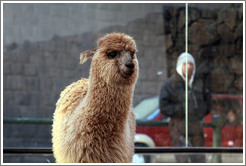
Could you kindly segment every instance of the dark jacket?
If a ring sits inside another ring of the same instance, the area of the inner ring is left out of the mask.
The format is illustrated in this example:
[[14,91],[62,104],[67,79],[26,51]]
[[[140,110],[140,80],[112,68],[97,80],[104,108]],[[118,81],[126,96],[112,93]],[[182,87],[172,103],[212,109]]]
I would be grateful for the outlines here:
[[[171,117],[170,128],[171,135],[180,135],[178,134],[185,135],[185,82],[180,75],[177,73],[165,81],[162,87],[159,100],[159,104],[161,112],[164,116]],[[202,80],[194,80],[193,83],[192,88],[188,87],[188,102],[189,100],[188,109],[189,135],[203,134],[202,125],[200,125],[200,121],[210,112],[211,100],[211,96],[209,92],[203,84]]]

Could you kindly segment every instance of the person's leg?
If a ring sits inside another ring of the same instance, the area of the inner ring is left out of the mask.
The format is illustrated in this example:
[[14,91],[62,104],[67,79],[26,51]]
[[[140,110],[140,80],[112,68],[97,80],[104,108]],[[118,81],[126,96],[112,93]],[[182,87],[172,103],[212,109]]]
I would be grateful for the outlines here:
[[[192,146],[195,147],[204,147],[205,145],[205,140],[202,132],[201,134],[195,135],[191,137]],[[206,162],[206,158],[205,154],[194,154],[190,155],[191,162],[194,163],[204,163]]]
[[[185,142],[180,138],[184,137],[184,122],[179,120],[180,119],[171,119],[170,123],[169,124],[169,128],[172,140],[173,146],[174,147],[183,147],[185,146]],[[187,163],[189,159],[188,160],[189,156],[188,155],[180,154],[175,154],[175,158],[177,163]]]
[[[185,147],[185,142],[183,136],[179,134],[177,134],[173,136],[173,146],[178,147]],[[175,157],[177,163],[188,163],[189,161],[189,155],[183,154],[176,154]]]
[[188,163],[189,161],[189,156],[187,155],[175,155],[176,162],[179,163]]
[[206,162],[205,155],[206,154],[202,154],[196,155],[198,154],[192,154],[194,155],[190,155],[191,164],[192,163],[205,163]]

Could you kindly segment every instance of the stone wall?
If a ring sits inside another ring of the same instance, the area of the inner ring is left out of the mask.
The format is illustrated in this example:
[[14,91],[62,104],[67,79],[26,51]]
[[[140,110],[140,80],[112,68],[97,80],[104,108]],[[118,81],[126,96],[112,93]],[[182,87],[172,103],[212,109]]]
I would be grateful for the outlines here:
[[[242,5],[237,4],[229,8],[224,8],[216,10],[207,8],[205,9],[199,9],[195,7],[189,7],[188,28],[188,50],[195,58],[197,65],[197,76],[205,80],[213,93],[239,94],[243,94],[243,11]],[[166,49],[168,65],[168,75],[171,75],[175,70],[176,60],[180,52],[185,51],[185,20],[184,18],[185,8],[178,8],[172,7],[164,12],[165,25]]]
[[113,25],[125,26],[127,23],[136,19],[142,18],[150,12],[162,12],[162,5],[157,4],[127,3],[123,4],[111,3],[110,4],[104,3],[43,3],[6,3],[3,4],[3,11],[4,15],[3,24],[4,33],[3,40],[4,45],[14,42],[20,43],[28,40],[32,42],[48,40],[55,34],[62,36],[67,36],[87,32],[95,32],[99,31],[103,28]]
[[[138,49],[137,55],[139,62],[140,72],[134,95],[134,105],[144,98],[157,95],[159,94],[160,87],[167,73],[166,66],[163,15],[162,13],[151,13],[144,17],[131,21],[124,26],[110,26],[99,31],[95,32],[89,32],[75,35],[63,36],[54,35],[51,40],[33,42],[27,41],[20,43],[12,43],[5,46],[3,58],[4,62],[3,70],[4,74],[4,93],[4,117],[50,118],[51,118],[55,109],[55,104],[59,97],[60,92],[68,85],[82,77],[88,77],[89,73],[90,61],[80,66],[79,59],[80,53],[86,50],[91,49],[96,47],[96,40],[107,33],[114,31],[122,32],[131,35],[136,41]],[[25,127],[22,125],[4,125],[4,146],[51,146],[50,134],[51,132],[51,127],[44,126],[34,127],[32,124],[29,131],[24,131]]]

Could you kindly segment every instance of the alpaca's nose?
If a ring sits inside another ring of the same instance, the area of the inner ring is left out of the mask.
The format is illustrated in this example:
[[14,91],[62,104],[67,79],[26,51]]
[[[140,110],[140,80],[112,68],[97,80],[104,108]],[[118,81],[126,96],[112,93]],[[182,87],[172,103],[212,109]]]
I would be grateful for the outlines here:
[[132,61],[127,61],[129,62],[126,62],[125,66],[131,69],[135,68],[134,67],[134,65]]

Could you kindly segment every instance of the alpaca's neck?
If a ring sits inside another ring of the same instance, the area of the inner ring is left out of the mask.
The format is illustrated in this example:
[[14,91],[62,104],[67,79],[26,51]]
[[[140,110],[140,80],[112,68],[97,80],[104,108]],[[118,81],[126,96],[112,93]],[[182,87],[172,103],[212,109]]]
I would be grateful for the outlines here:
[[113,124],[115,119],[115,123],[123,122],[126,121],[127,117],[128,114],[132,104],[132,98],[133,88],[129,86],[125,86],[124,88],[120,87],[117,86],[117,87],[109,85],[103,81],[101,80],[94,80],[90,79],[89,86],[86,99],[86,104],[87,102],[89,109],[90,107],[93,111],[92,115],[98,117],[99,120],[105,118],[105,119],[109,119]]

